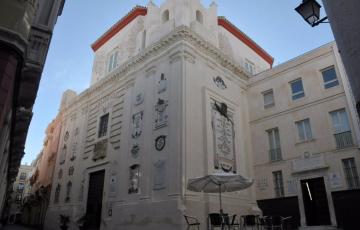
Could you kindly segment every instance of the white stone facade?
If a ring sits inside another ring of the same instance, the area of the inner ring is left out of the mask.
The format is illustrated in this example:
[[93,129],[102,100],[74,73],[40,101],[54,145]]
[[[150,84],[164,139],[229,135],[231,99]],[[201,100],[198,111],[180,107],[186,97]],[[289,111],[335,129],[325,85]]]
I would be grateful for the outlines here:
[[[253,186],[243,191],[223,195],[223,203],[226,213],[244,215],[259,211],[256,200],[274,197],[270,188],[265,192],[259,191],[256,184],[261,176],[271,173],[274,165],[267,167],[266,136],[262,137],[264,130],[263,123],[268,120],[278,123],[275,115],[266,115],[262,108],[261,93],[275,83],[287,85],[290,78],[282,77],[279,70],[286,69],[292,77],[297,70],[292,62],[271,70],[273,59],[250,39],[225,19],[217,17],[217,7],[215,3],[206,9],[199,1],[181,0],[169,0],[159,7],[150,2],[146,8],[137,7],[115,25],[92,45],[95,54],[91,87],[78,95],[69,89],[63,96],[60,111],[63,119],[50,202],[45,225],[46,230],[59,223],[59,214],[69,215],[71,229],[76,229],[76,221],[86,214],[90,176],[105,169],[100,229],[186,229],[183,213],[200,219],[202,230],[207,228],[207,214],[219,210],[218,195],[191,192],[186,189],[188,179],[220,171],[236,172],[257,180]],[[341,84],[329,93],[321,90],[315,104],[321,109],[335,108],[339,104],[348,102]],[[214,109],[214,103],[227,105],[230,122],[226,122]],[[318,58],[323,66],[337,63],[331,54]],[[276,103],[276,111],[285,109],[289,104],[283,94],[280,101]],[[218,146],[219,136],[217,132],[224,132],[227,145]],[[325,147],[333,136],[329,133],[323,139]],[[293,114],[299,104],[287,112]],[[226,124],[218,130],[218,126],[223,120]],[[306,54],[298,60],[307,59],[310,54]],[[261,75],[251,76],[264,71]]]

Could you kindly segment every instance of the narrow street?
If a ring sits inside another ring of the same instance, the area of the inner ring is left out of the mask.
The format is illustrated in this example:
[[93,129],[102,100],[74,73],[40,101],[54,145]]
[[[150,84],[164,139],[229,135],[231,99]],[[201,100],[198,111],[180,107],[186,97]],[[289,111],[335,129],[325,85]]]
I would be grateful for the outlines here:
[[14,224],[15,225],[7,225],[1,228],[0,229],[1,230],[35,230],[32,228],[23,226]]

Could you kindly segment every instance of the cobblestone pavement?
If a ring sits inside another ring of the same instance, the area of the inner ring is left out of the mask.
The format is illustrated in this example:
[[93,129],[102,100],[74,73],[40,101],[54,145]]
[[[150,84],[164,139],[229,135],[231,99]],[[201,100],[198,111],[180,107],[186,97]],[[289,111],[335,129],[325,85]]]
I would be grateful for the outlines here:
[[3,226],[2,228],[0,227],[1,230],[33,230],[35,229],[19,225],[5,225],[7,226]]

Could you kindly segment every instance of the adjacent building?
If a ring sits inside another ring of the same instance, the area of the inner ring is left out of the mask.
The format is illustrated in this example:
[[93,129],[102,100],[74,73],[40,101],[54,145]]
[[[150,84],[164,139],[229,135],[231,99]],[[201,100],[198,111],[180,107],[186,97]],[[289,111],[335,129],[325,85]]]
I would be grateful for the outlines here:
[[340,58],[337,46],[332,42],[302,55],[251,78],[249,82],[249,103],[251,138],[253,145],[253,152],[254,172],[256,180],[256,198],[265,215],[273,215],[292,216],[297,225],[306,226],[328,225],[345,227],[356,226],[354,222],[358,209],[354,208],[353,213],[344,214],[346,207],[359,200],[360,190],[360,184],[358,167],[360,166],[359,150],[360,130],[355,104],[346,74]]
[[48,126],[46,130],[46,136],[43,144],[43,148],[33,163],[33,167],[34,167],[32,176],[30,179],[31,188],[30,195],[22,202],[24,203],[22,213],[22,223],[31,226],[42,228],[43,226],[47,208],[49,204],[51,188],[53,177],[58,146],[61,129],[61,124],[60,119],[61,115],[51,122]]
[[24,152],[24,146],[28,129],[32,115],[32,107],[35,100],[42,71],[45,61],[53,30],[58,16],[61,15],[64,0],[33,0],[23,1],[3,0],[0,4],[0,216],[3,212],[3,209],[6,203],[6,196],[7,190],[11,190],[12,183],[18,173],[18,169]]
[[22,210],[24,202],[23,202],[30,194],[31,187],[30,182],[30,178],[32,174],[33,168],[31,165],[21,165],[19,169],[19,171],[14,183],[13,184],[12,192],[10,198],[10,208],[7,222],[10,223],[19,223],[21,222],[22,214]]

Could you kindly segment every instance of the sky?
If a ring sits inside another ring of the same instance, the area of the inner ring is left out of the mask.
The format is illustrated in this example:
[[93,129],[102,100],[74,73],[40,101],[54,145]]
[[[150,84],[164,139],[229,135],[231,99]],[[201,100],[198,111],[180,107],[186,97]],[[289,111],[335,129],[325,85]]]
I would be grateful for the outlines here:
[[[94,56],[90,46],[98,38],[108,29],[137,5],[147,6],[148,0],[66,0],[62,15],[58,19],[53,35],[33,111],[34,115],[31,122],[25,147],[25,155],[21,163],[30,164],[40,152],[43,146],[43,141],[45,137],[45,130],[47,126],[57,115],[62,94],[66,89],[71,89],[79,93],[86,89],[90,84],[93,60]],[[275,58],[274,66],[284,62],[329,42],[334,40],[329,24],[322,24],[313,28],[307,24],[294,9],[303,0],[217,0],[218,16],[224,16]],[[201,0],[206,7],[211,4],[212,0]],[[165,0],[153,0],[158,6]]]

